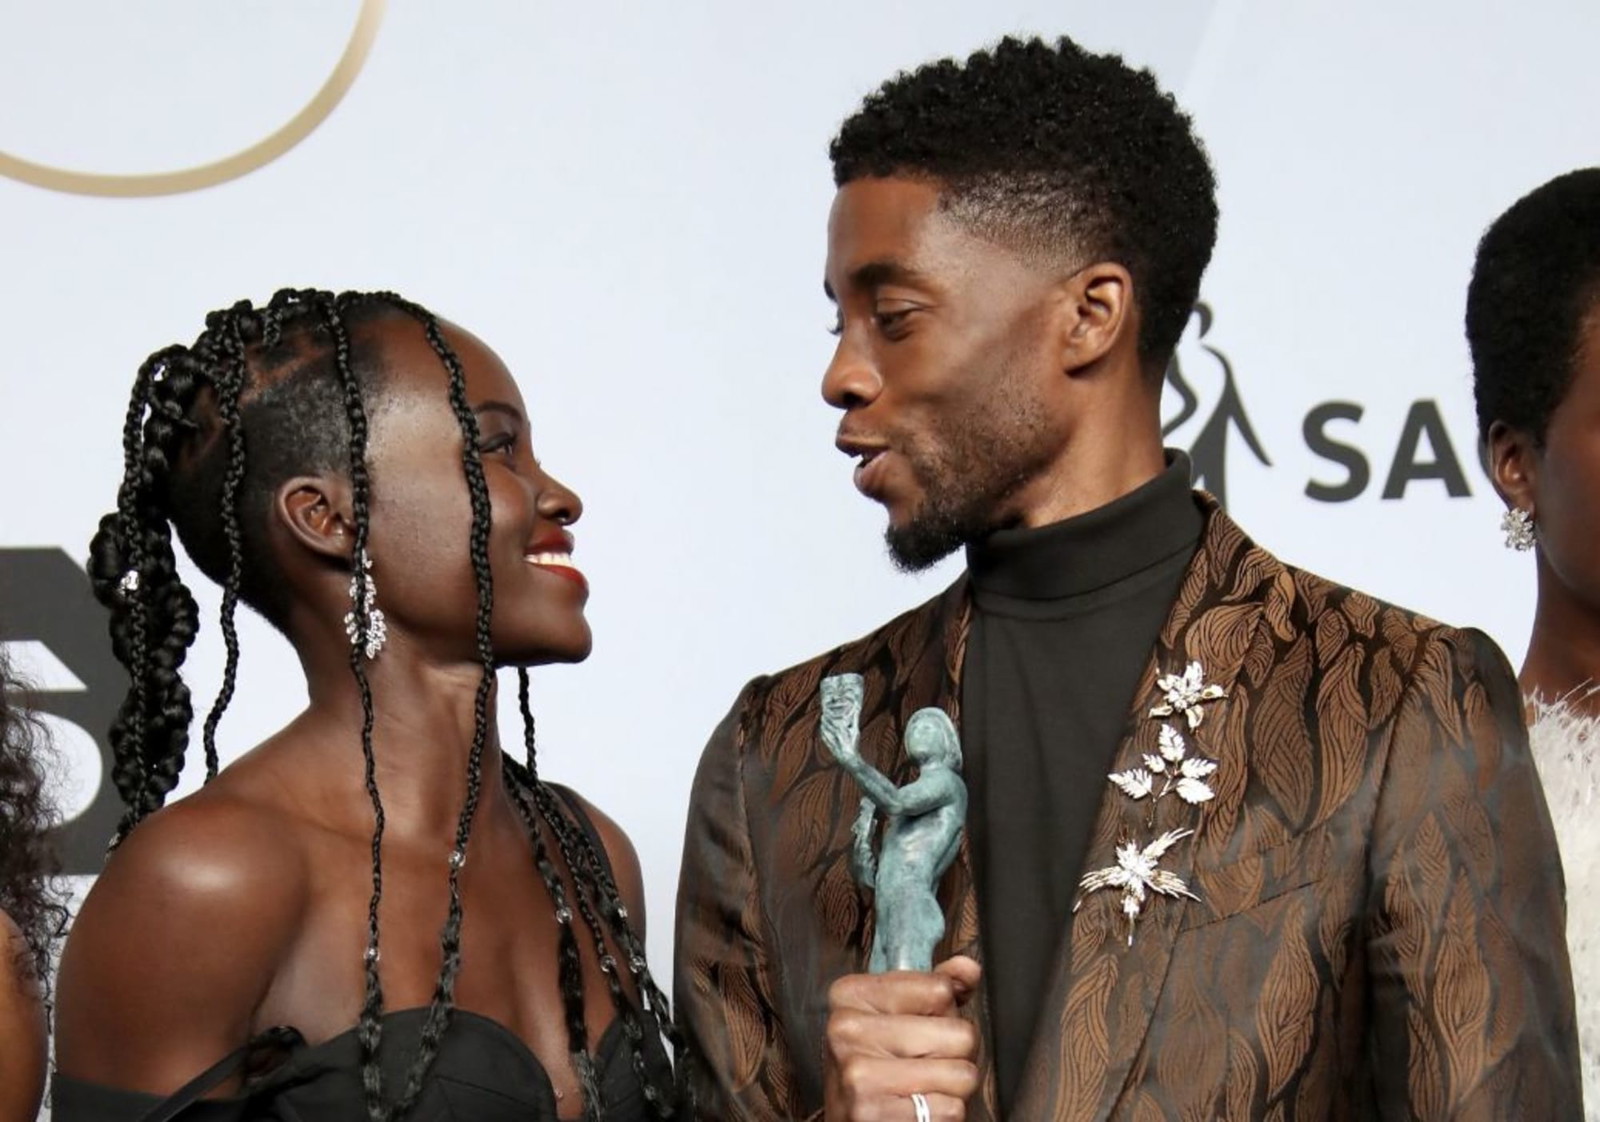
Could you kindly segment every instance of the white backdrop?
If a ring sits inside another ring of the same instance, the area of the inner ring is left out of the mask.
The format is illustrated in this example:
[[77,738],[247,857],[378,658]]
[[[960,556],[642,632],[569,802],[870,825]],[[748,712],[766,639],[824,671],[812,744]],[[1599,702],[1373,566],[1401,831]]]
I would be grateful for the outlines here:
[[[825,144],[860,97],[896,69],[978,46],[1010,31],[1066,34],[1152,67],[1193,113],[1218,167],[1223,215],[1220,243],[1202,295],[1214,314],[1203,343],[1192,330],[1181,356],[1201,409],[1174,437],[1191,440],[1224,399],[1222,354],[1267,465],[1233,426],[1226,445],[1228,505],[1258,539],[1290,560],[1451,621],[1484,626],[1519,660],[1531,611],[1531,565],[1498,546],[1498,507],[1477,464],[1461,306],[1476,238],[1485,224],[1521,193],[1561,170],[1599,162],[1591,107],[1600,102],[1600,5],[1350,0],[1339,4],[1180,0],[1121,4],[858,0],[766,5],[395,1],[349,94],[307,140],[254,173],[193,193],[144,198],[83,197],[0,178],[0,547],[62,547],[78,562],[120,476],[120,419],[135,366],[161,344],[192,339],[206,310],[286,285],[396,288],[477,332],[509,362],[529,399],[540,458],[585,498],[578,557],[591,579],[595,653],[586,664],[536,674],[544,772],[580,788],[628,829],[644,861],[656,971],[669,976],[671,913],[688,788],[703,740],[745,680],[852,637],[942,588],[951,566],[917,580],[896,575],[881,555],[881,513],[854,493],[817,385],[831,347],[820,275],[831,186]],[[325,81],[355,24],[359,0],[0,1],[0,152],[55,167],[109,173],[161,172],[226,157],[278,130]],[[226,757],[243,751],[295,712],[304,690],[287,646],[255,618],[244,621],[242,685],[221,733]],[[1382,498],[1408,415],[1427,433],[1407,461],[1440,458],[1427,423],[1438,417],[1468,494],[1425,476]],[[52,643],[12,633],[14,649],[51,690],[83,688]],[[74,807],[97,782],[88,737],[57,723],[75,774],[63,789]],[[219,674],[220,637],[208,626],[189,663],[199,705],[208,704]],[[1366,487],[1312,448],[1353,447],[1369,467]],[[1344,491],[1339,502],[1307,497],[1311,482]],[[218,599],[202,580],[196,586],[208,616]]]

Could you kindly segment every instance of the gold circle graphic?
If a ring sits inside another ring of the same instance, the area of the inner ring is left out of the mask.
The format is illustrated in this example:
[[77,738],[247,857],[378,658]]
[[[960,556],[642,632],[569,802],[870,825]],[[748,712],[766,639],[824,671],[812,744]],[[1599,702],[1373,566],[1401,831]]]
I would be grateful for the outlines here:
[[322,124],[344,97],[362,69],[383,18],[387,0],[363,0],[354,31],[331,75],[308,103],[283,126],[259,142],[222,159],[195,167],[170,172],[130,175],[84,173],[30,162],[0,151],[0,175],[38,187],[73,194],[106,197],[143,197],[180,194],[224,183],[250,173],[288,152]]

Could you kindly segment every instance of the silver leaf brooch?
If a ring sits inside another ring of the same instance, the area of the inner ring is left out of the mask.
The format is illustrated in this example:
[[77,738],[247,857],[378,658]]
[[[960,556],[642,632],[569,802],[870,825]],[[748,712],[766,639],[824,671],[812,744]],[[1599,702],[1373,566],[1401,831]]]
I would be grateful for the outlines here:
[[[1142,766],[1109,774],[1108,779],[1126,798],[1147,802],[1146,829],[1154,830],[1156,803],[1172,794],[1190,806],[1201,806],[1215,797],[1209,780],[1217,770],[1217,762],[1194,752],[1183,732],[1198,730],[1205,716],[1204,704],[1224,698],[1223,687],[1205,682],[1202,663],[1192,660],[1181,674],[1162,675],[1155,684],[1163,692],[1163,702],[1151,708],[1147,716],[1164,720],[1159,730],[1157,752],[1144,755]],[[1089,894],[1108,889],[1122,892],[1121,910],[1128,923],[1127,943],[1130,947],[1145,904],[1152,896],[1198,899],[1182,878],[1158,866],[1162,857],[1178,842],[1194,834],[1193,829],[1168,830],[1144,846],[1127,837],[1116,846],[1116,863],[1082,875],[1075,912]]]

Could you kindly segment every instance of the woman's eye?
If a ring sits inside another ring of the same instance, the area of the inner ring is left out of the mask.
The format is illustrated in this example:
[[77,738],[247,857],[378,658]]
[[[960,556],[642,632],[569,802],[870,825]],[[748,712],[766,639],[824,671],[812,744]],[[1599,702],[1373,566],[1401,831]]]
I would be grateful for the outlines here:
[[480,448],[480,454],[489,455],[501,452],[508,452],[514,450],[516,442],[515,436],[510,434],[499,434],[484,441]]

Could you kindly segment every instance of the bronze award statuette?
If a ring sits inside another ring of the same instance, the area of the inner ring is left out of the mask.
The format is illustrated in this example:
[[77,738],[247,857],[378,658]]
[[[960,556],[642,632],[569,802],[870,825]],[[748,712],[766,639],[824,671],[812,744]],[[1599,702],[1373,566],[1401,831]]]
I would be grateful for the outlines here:
[[[821,684],[821,738],[837,761],[850,772],[864,793],[854,831],[853,871],[857,881],[874,892],[876,928],[868,969],[873,973],[902,970],[931,971],[934,950],[945,931],[945,918],[936,899],[937,883],[957,856],[969,798],[960,771],[962,759],[958,733],[948,714],[937,708],[923,708],[912,715],[904,731],[904,749],[919,768],[918,778],[899,788],[860,756],[859,725],[865,684],[859,674],[841,674],[824,679]],[[871,849],[875,818],[880,810],[886,819],[878,854]]]

